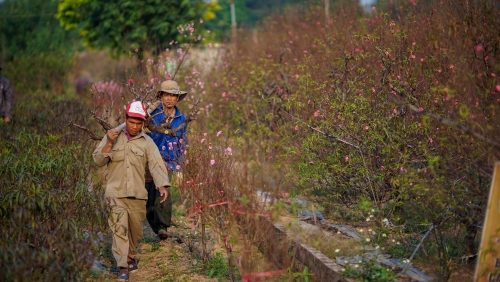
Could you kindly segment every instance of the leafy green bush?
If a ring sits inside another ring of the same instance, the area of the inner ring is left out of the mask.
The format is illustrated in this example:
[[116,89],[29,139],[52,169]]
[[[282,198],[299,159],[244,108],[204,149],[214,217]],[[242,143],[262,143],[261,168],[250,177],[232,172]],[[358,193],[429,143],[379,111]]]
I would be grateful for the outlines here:
[[[230,267],[228,263],[228,259],[226,258],[222,252],[217,252],[213,257],[209,259],[207,263],[202,264],[203,271],[204,270],[208,272],[208,277],[212,278],[213,277],[215,278],[229,280],[231,277],[231,273],[229,269]],[[235,266],[234,272],[237,274],[238,272]]]
[[395,274],[391,271],[386,268],[381,266],[374,261],[370,260],[364,262],[361,266],[358,264],[351,265],[347,264],[345,268],[345,272],[343,272],[343,277],[355,277],[357,281],[370,282],[388,282],[395,281]]
[[0,223],[3,227],[0,233],[0,263],[3,267],[0,277],[2,281],[74,281],[79,279],[92,264],[96,247],[95,236],[105,225],[107,211],[101,198],[103,194],[100,184],[92,183],[88,164],[91,153],[84,147],[77,145],[58,146],[61,136],[53,135],[43,136],[20,131],[14,138],[0,140],[0,187]]

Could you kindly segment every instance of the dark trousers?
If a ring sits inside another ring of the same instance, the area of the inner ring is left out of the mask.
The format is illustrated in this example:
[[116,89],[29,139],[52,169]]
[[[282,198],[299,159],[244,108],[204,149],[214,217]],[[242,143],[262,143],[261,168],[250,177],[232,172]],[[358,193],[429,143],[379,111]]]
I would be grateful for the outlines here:
[[155,233],[158,234],[159,230],[162,229],[166,230],[171,225],[172,207],[171,193],[168,193],[168,196],[165,202],[161,203],[160,202],[162,198],[159,192],[156,188],[153,181],[146,183],[145,187],[148,192],[148,197],[146,205],[146,217],[150,226]]

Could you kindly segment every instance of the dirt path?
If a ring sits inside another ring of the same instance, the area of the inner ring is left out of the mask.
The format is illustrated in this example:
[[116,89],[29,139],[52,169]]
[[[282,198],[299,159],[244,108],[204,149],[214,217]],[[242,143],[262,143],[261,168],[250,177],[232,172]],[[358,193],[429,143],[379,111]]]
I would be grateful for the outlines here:
[[[228,280],[223,277],[228,270],[224,259],[217,260],[208,265],[203,265],[201,261],[191,254],[187,245],[181,241],[176,239],[179,235],[183,238],[189,236],[193,237],[192,230],[183,217],[177,218],[180,226],[169,228],[168,232],[171,237],[164,242],[160,242],[146,221],[143,226],[144,230],[144,236],[139,251],[141,255],[139,262],[139,271],[130,275],[129,281],[134,282],[165,281],[197,281],[201,282],[210,281],[224,281]],[[114,261],[111,252],[111,238],[108,234],[101,245],[102,251],[100,262],[107,267],[111,266],[109,270],[105,269],[99,272],[92,272],[91,278],[86,281],[116,281],[116,266],[112,266]],[[209,246],[213,248],[212,255],[217,256],[218,245],[213,236],[209,236]],[[211,271],[213,277],[220,276],[220,279],[208,277]]]

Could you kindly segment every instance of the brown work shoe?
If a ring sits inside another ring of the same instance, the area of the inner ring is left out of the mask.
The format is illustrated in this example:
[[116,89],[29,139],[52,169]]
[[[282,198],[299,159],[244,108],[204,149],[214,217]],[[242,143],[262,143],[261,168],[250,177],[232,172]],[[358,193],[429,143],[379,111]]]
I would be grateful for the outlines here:
[[168,238],[167,230],[165,229],[160,229],[158,233],[158,236],[161,242],[162,241],[167,240]]

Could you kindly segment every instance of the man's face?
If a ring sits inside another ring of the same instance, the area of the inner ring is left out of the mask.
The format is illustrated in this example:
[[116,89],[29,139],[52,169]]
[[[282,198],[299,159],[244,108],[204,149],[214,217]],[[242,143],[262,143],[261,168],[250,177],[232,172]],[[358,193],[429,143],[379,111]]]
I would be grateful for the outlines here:
[[169,94],[171,93],[162,92],[161,100],[165,108],[169,109],[173,108],[176,104],[178,100],[179,95]]
[[126,130],[130,137],[134,137],[138,135],[141,130],[144,123],[145,122],[141,119],[132,117],[130,117],[126,119]]

